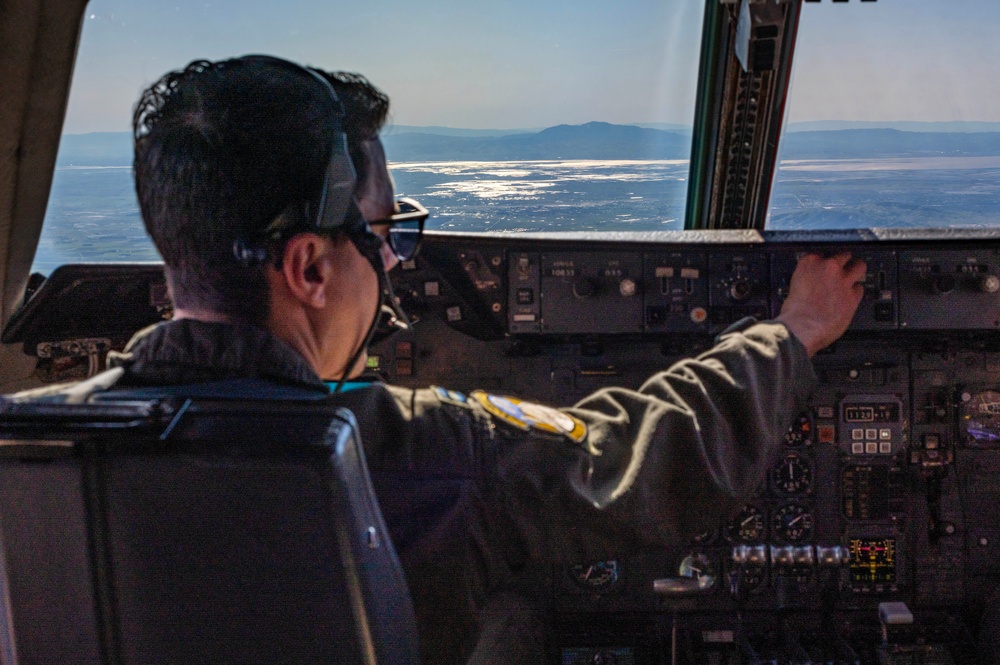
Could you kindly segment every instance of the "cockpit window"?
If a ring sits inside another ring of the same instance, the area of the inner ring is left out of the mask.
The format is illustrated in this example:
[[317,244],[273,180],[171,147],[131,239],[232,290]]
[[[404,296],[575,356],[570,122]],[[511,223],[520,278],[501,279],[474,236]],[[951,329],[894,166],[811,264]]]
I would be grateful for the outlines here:
[[769,228],[780,229],[897,227],[979,227],[1000,225],[1000,88],[997,84],[996,64],[1000,59],[1000,42],[995,35],[1000,22],[1000,4],[986,0],[879,0],[875,2],[805,2],[802,8],[779,170],[772,193]]
[[318,67],[362,72],[392,98],[392,119],[383,136],[399,194],[416,197],[432,212],[427,228],[487,232],[682,229],[704,1],[605,0],[478,2],[438,0],[414,4],[399,0],[377,3],[222,1],[191,4],[125,0],[92,0],[88,7],[52,193],[34,269],[46,274],[62,263],[157,260],[155,251],[145,238],[132,186],[129,124],[132,107],[141,89],[166,72],[197,58],[219,59],[247,53],[269,53]]

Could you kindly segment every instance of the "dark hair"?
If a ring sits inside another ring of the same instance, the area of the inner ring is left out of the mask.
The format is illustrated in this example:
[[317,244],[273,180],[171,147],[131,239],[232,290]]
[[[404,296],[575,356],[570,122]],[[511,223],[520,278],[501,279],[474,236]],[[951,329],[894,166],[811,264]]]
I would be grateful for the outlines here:
[[347,146],[353,150],[362,142],[377,138],[389,115],[389,98],[362,75],[348,72],[325,72],[316,70],[329,81],[344,107],[343,131],[347,136]]
[[345,114],[343,129],[347,138],[349,151],[358,177],[359,189],[367,176],[364,156],[360,149],[360,143],[376,138],[387,120],[389,109],[389,98],[360,74],[344,72],[318,72],[324,75],[334,88],[344,108]]
[[[217,62],[195,61],[182,70],[170,72],[144,91],[134,110],[133,127],[135,142],[134,173],[139,204],[145,227],[163,258],[176,307],[203,309],[255,323],[265,322],[269,308],[269,291],[262,263],[240,263],[233,254],[235,241],[260,234],[280,214],[294,204],[314,199],[321,189],[335,134],[340,128],[336,104],[322,82],[298,68],[276,60],[248,57]],[[384,121],[389,101],[361,77],[341,74],[339,84],[354,101],[343,105],[348,114],[366,109],[364,90],[374,90],[380,120],[351,119],[344,130],[370,139]]]

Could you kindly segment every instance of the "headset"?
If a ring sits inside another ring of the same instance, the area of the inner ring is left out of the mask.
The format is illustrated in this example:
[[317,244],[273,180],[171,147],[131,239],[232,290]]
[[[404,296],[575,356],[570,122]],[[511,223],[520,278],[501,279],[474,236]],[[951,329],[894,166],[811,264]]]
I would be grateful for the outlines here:
[[[394,295],[381,255],[383,239],[372,231],[355,203],[354,193],[357,182],[357,174],[350,156],[346,133],[342,129],[345,111],[332,84],[318,72],[290,61],[267,55],[246,55],[240,61],[266,64],[300,73],[318,82],[327,91],[335,106],[336,124],[323,184],[317,196],[304,202],[300,220],[294,220],[289,224],[283,212],[265,231],[264,236],[285,231],[316,231],[320,232],[343,231],[372,266],[378,278],[381,301],[365,339],[345,368],[344,376],[338,382],[335,393],[341,390],[349,372],[372,339],[382,314],[389,313],[391,324],[401,328],[410,328],[410,323]],[[241,236],[234,241],[233,252],[236,261],[246,267],[262,264],[268,260],[267,237],[261,242],[251,242]]]
[[[330,232],[344,226],[344,231],[355,230],[364,222],[354,202],[353,195],[357,182],[357,175],[350,156],[346,134],[342,129],[345,111],[332,84],[318,72],[290,61],[267,55],[247,55],[238,59],[242,62],[270,65],[295,72],[318,82],[328,93],[333,103],[336,126],[330,148],[330,156],[324,176],[324,182],[317,196],[304,202],[300,221],[293,222],[289,229],[303,223],[304,230],[313,229]],[[265,262],[267,258],[266,242],[253,241],[241,235],[234,241],[233,254],[238,263],[247,267]],[[280,230],[273,224],[264,232]],[[279,215],[278,220],[286,221]]]

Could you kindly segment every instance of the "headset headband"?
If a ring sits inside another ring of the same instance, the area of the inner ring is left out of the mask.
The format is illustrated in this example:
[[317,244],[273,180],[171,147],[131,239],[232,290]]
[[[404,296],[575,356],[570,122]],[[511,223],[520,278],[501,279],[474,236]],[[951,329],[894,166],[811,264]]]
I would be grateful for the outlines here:
[[[339,228],[355,217],[356,207],[353,200],[357,177],[349,152],[347,137],[343,129],[345,111],[332,84],[319,72],[290,61],[267,55],[247,55],[238,59],[244,62],[259,62],[298,72],[318,82],[328,93],[335,107],[335,127],[330,148],[330,156],[325,172],[322,186],[315,196],[305,202],[302,215],[307,228],[330,231]],[[266,249],[240,238],[234,246],[234,254],[240,262],[248,265],[266,260]]]

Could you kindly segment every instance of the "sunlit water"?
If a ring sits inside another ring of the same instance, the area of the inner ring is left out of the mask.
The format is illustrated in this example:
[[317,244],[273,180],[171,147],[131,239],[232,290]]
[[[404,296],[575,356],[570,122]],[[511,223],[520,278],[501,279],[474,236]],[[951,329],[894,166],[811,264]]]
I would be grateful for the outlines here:
[[[446,230],[510,233],[529,231],[677,230],[683,227],[688,165],[684,160],[630,161],[563,161],[398,163],[392,166],[398,193],[416,197],[433,213],[427,227]],[[789,229],[813,228],[932,227],[1000,225],[1000,157],[784,161],[772,197],[770,228]],[[129,167],[73,167],[56,169],[51,198],[33,270],[46,274],[62,263],[148,261],[159,259],[142,228]]]

